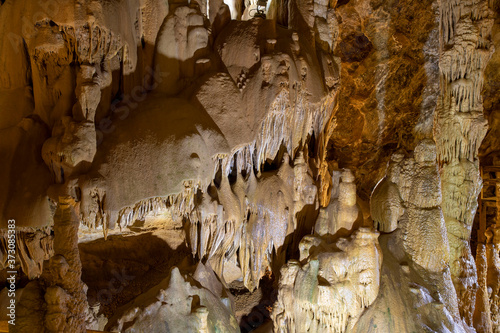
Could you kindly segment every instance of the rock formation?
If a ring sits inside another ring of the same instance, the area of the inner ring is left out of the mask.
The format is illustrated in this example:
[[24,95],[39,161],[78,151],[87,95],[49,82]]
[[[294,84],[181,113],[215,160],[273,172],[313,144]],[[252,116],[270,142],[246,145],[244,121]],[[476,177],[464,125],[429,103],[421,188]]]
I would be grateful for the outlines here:
[[493,50],[489,39],[494,16],[487,2],[464,2],[444,1],[441,8],[441,37],[440,72],[443,87],[441,97],[438,101],[435,135],[438,148],[438,161],[443,164],[441,171],[443,198],[443,211],[447,227],[450,247],[450,266],[454,284],[458,295],[460,312],[467,325],[473,326],[473,318],[477,289],[477,277],[475,263],[469,243],[472,225],[477,206],[477,199],[481,186],[481,180],[479,170],[478,149],[487,131],[487,123],[483,116],[483,109],[481,93],[484,80],[484,71]]
[[[125,306],[126,311],[120,316],[120,314],[115,315],[117,324],[112,325],[111,331],[128,332],[144,331],[157,332],[173,332],[177,331],[196,332],[238,332],[239,330],[236,320],[232,314],[234,310],[225,290],[220,284],[212,271],[200,263],[191,279],[186,279],[182,276],[177,267],[173,268],[170,275],[158,285],[139,297],[130,305]],[[190,283],[201,283],[201,287],[195,286]]]
[[377,239],[378,233],[362,227],[349,239],[341,238],[335,243],[329,243],[320,237],[306,236],[301,243],[301,259],[305,261],[303,265],[293,260],[282,268],[278,299],[273,309],[274,332],[346,332],[346,328],[352,328],[365,309],[371,305],[378,295],[380,267],[382,263],[382,258]]
[[[388,0],[208,0],[46,1],[0,0],[0,157],[0,278],[15,273],[16,296],[8,296],[10,283],[0,283],[0,305],[16,300],[17,332],[83,332],[87,329],[132,332],[232,332],[258,330],[280,332],[500,332],[500,237],[499,96],[500,2],[492,0]],[[14,232],[6,223],[15,220]]]

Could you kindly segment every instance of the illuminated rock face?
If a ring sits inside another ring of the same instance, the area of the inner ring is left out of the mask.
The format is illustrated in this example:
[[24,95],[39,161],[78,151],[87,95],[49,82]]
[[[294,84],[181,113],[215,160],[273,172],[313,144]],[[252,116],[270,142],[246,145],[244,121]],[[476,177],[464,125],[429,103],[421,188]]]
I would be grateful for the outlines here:
[[[494,332],[500,325],[498,229],[490,223],[477,252],[477,268],[470,246],[481,183],[480,158],[496,161],[498,116],[492,111],[499,105],[494,78],[499,77],[498,6],[494,1],[427,0],[423,1],[232,0],[26,1],[0,0],[0,184],[0,267],[7,269],[7,220],[16,219],[17,259],[21,331],[42,327],[49,332],[82,330],[238,332],[238,319],[232,292],[235,282],[254,296],[265,287],[273,289],[273,308],[265,310],[275,332],[408,332],[417,331]],[[108,299],[86,299],[87,288],[92,295],[108,295]],[[492,118],[489,135],[482,105]],[[485,135],[487,147],[479,149]],[[117,272],[127,277],[113,280]],[[262,284],[275,278],[273,286]]]
[[366,307],[370,306],[377,297],[380,282],[379,278],[382,261],[381,252],[377,242],[378,233],[362,227],[349,239],[341,238],[335,243],[330,243],[319,237],[306,236],[301,243],[301,250],[308,252],[304,265],[296,261],[291,261],[281,269],[281,277],[279,289],[278,300],[273,309],[274,332],[345,332],[354,325]]
[[443,81],[442,98],[438,101],[435,138],[438,149],[438,161],[443,164],[441,171],[443,198],[443,211],[446,223],[450,248],[450,266],[454,284],[458,296],[460,313],[467,325],[472,327],[478,285],[475,261],[470,248],[469,241],[477,205],[477,198],[482,186],[482,182],[479,170],[478,150],[487,130],[487,122],[483,115],[483,100],[481,93],[483,86],[485,69],[494,49],[490,39],[494,15],[486,1],[457,3],[446,1],[442,3],[441,20],[442,24],[440,72]]
[[[399,226],[403,232],[403,242],[405,251],[412,261],[430,272],[436,273],[446,269],[449,259],[449,247],[446,235],[446,230],[441,205],[442,201],[438,168],[436,162],[436,148],[433,140],[423,140],[416,147],[412,157],[405,158],[400,152],[393,155],[387,171],[387,175],[377,186],[372,194],[371,208],[374,219],[379,226],[381,231],[392,232]],[[439,247],[435,247],[433,252],[427,250],[435,244],[441,244]]]
[[325,208],[321,208],[319,214],[315,227],[315,231],[320,235],[334,235],[340,230],[350,231],[359,226],[355,226],[354,224],[358,219],[359,213],[359,209],[356,202],[356,187],[352,173],[350,170],[346,169],[342,173],[338,172],[334,172],[334,176],[332,180],[332,193],[329,205]]

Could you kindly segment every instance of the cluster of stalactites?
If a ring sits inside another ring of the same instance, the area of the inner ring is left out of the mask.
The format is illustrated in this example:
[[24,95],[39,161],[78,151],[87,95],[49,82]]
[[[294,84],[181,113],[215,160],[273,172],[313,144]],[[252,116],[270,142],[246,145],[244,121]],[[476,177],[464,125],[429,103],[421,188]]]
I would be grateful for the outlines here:
[[[63,183],[72,176],[85,172],[92,162],[96,153],[97,145],[95,122],[95,114],[101,99],[101,90],[112,85],[112,72],[118,65],[123,75],[129,75],[135,71],[137,60],[134,42],[104,26],[91,17],[86,21],[79,21],[72,25],[56,25],[54,29],[48,20],[43,21],[41,25],[46,25],[46,29],[40,29],[39,34],[49,34],[60,42],[57,46],[37,43],[38,39],[28,42],[29,49],[40,76],[58,79],[52,72],[58,72],[76,62],[78,67],[75,91],[77,102],[73,107],[72,116],[66,115],[56,121],[52,130],[52,137],[46,141],[42,150],[42,156],[46,164],[53,172],[58,183]],[[53,82],[46,81],[47,90]]]
[[[262,172],[266,160],[274,160],[283,146],[293,160],[298,148],[305,143],[308,137],[315,133],[320,133],[323,129],[332,112],[330,104],[325,101],[319,108],[309,108],[304,100],[304,96],[298,98],[297,102],[291,103],[289,99],[289,94],[288,90],[282,90],[277,96],[271,106],[268,114],[262,122],[260,130],[255,141],[243,146],[237,147],[229,154],[219,154],[214,157],[214,172],[212,180],[206,180],[190,181],[186,181],[185,192],[178,194],[173,194],[163,197],[150,198],[141,201],[132,206],[123,208],[116,217],[120,228],[127,227],[137,220],[142,220],[146,214],[155,212],[166,207],[173,207],[173,215],[191,215],[194,207],[194,195],[199,191],[204,191],[210,183],[217,178],[220,171],[222,177],[228,177],[232,174],[239,174],[245,177],[256,170],[256,177]],[[94,206],[99,208],[94,212],[90,212],[83,222],[84,225],[92,229],[105,225],[115,225],[115,221],[106,221],[111,215],[103,210],[105,194],[97,188],[91,196],[98,202]],[[333,99],[333,96],[327,96],[328,100]]]
[[[53,238],[49,227],[38,230],[29,228],[16,230],[16,254],[22,271],[29,279],[33,279],[39,277],[43,270],[43,264],[44,260],[48,260],[54,254],[53,243]],[[4,230],[0,230],[0,253],[3,254],[0,260],[0,268],[3,269],[7,267],[8,259],[8,233]]]
[[[253,290],[258,286],[258,282],[270,266],[272,253],[278,253],[285,242],[285,237],[297,227],[296,215],[304,206],[317,203],[317,190],[303,156],[303,152],[299,152],[294,161],[294,167],[290,166],[289,156],[285,154],[283,161],[276,175],[269,175],[261,179],[257,179],[252,168],[246,182],[240,174],[234,187],[244,191],[232,191],[227,175],[223,175],[218,188],[212,183],[211,187],[217,188],[218,200],[214,200],[204,191],[199,183],[186,182],[184,191],[180,194],[143,200],[133,206],[122,208],[118,214],[118,224],[122,229],[140,220],[144,221],[147,216],[167,211],[173,219],[182,221],[186,223],[187,240],[192,252],[193,256],[201,260],[211,260],[217,273],[222,276],[224,262],[232,258],[239,248],[239,263],[246,287]],[[87,215],[83,223],[86,227],[101,226],[106,236],[110,213],[103,209],[103,194],[95,191],[93,198],[97,201],[93,206],[98,210]]]
[[[229,154],[220,154],[213,157],[214,171],[213,180],[187,181],[184,192],[163,197],[158,197],[142,200],[134,205],[122,208],[117,215],[104,209],[106,193],[96,188],[91,196],[94,201],[92,211],[86,212],[82,224],[91,229],[102,228],[105,238],[108,232],[108,226],[118,225],[121,229],[132,225],[138,220],[144,220],[147,215],[167,210],[173,218],[187,222],[187,239],[194,256],[200,259],[209,259],[217,257],[217,261],[223,262],[227,256],[232,257],[238,248],[242,248],[241,268],[247,285],[252,289],[256,287],[260,278],[270,264],[271,254],[282,246],[286,235],[297,227],[295,214],[299,212],[305,204],[317,204],[317,189],[306,161],[300,148],[312,134],[321,132],[331,112],[330,103],[323,103],[317,108],[309,108],[300,94],[296,102],[290,102],[288,90],[283,90],[278,94],[261,126],[255,141],[236,148]],[[260,177],[266,161],[276,159],[282,152],[285,156],[277,175],[264,179]],[[267,196],[271,192],[283,196],[281,203],[273,205],[271,201],[277,199],[269,198],[268,202],[260,202],[259,197]],[[263,244],[250,245],[257,231],[263,233]],[[210,187],[218,191],[218,199],[214,200],[206,189]],[[230,185],[227,178],[237,174],[237,185]],[[224,263],[214,264],[215,271],[220,275]],[[278,223],[279,219],[280,230],[270,227]],[[260,223],[264,225],[262,230],[255,226]],[[293,160],[294,167],[290,167],[290,159]],[[247,217],[254,219],[248,224]],[[233,190],[237,187],[241,192]],[[357,218],[357,210],[353,213]]]
[[462,19],[469,19],[473,21],[480,21],[489,18],[491,14],[491,10],[489,7],[489,1],[465,0],[467,1],[459,0],[449,0],[441,2],[441,31],[443,43],[451,43],[458,33],[459,25],[459,21]]
[[327,121],[331,118],[332,108],[330,102],[334,97],[329,95],[319,108],[311,108],[306,101],[306,97],[301,93],[297,94],[297,99],[294,101],[290,101],[290,92],[284,88],[276,97],[271,106],[267,115],[262,122],[256,138],[253,142],[236,148],[228,155],[221,155],[215,157],[214,177],[220,166],[224,165],[224,175],[227,176],[232,172],[241,173],[245,171],[247,175],[253,167],[257,174],[261,172],[266,160],[274,160],[283,146],[286,152],[294,159],[297,148],[305,143],[308,137],[315,133],[317,136],[323,130]]
[[[144,221],[147,215],[156,215],[166,211],[174,218],[183,218],[194,219],[195,214],[201,215],[196,209],[196,196],[200,190],[200,184],[187,180],[184,184],[184,191],[178,194],[161,197],[155,197],[139,201],[135,205],[122,208],[117,215],[117,225],[121,230],[132,225],[137,221]],[[93,230],[102,230],[106,238],[110,226],[112,213],[104,210],[105,193],[101,193],[97,188],[92,192],[91,197],[95,202],[93,206],[93,210],[87,212],[85,216],[81,215],[81,225],[86,228]]]
[[441,2],[441,32],[442,40],[440,62],[440,72],[442,79],[442,97],[437,112],[435,135],[438,147],[438,157],[440,161],[447,163],[464,158],[473,161],[477,155],[480,144],[486,132],[487,124],[482,114],[482,98],[481,93],[484,82],[484,72],[493,50],[491,46],[490,35],[493,22],[492,12],[488,5],[488,1],[465,1],[450,0]]
[[[113,31],[90,20],[86,22],[76,25],[57,25],[58,32],[65,44],[66,55],[58,54],[59,59],[62,55],[69,62],[73,61],[73,56],[81,64],[99,64],[105,59],[110,59],[118,55],[122,62],[128,66],[135,66],[133,59],[130,59],[129,48],[135,47],[135,45],[128,45],[127,41],[118,34],[113,33]],[[39,48],[35,48],[33,55],[36,61],[40,61],[44,60],[38,58],[41,56],[48,58],[45,48],[43,53],[39,53]],[[42,25],[39,29],[43,28],[43,25],[49,26],[54,23],[47,20],[43,20],[45,21],[38,23]],[[133,68],[126,68],[127,73],[133,72]]]

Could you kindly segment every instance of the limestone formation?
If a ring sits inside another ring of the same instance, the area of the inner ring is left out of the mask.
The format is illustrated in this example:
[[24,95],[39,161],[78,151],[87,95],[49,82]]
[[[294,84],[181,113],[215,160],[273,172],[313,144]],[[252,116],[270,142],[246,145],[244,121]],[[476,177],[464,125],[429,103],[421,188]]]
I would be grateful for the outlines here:
[[[86,286],[81,280],[81,263],[78,251],[78,220],[75,210],[75,204],[74,199],[67,197],[60,197],[58,208],[54,216],[54,252],[44,269],[39,284],[36,280],[30,283],[33,288],[26,287],[19,303],[20,311],[17,325],[13,325],[11,329],[15,332],[25,332],[42,328],[46,332],[85,332],[86,325],[85,321],[88,308],[86,296]],[[42,304],[38,304],[35,295],[39,297]],[[38,314],[32,314],[38,310]]]
[[475,262],[468,242],[477,206],[477,199],[481,186],[479,171],[478,150],[487,130],[486,121],[483,116],[483,107],[481,93],[484,80],[484,71],[493,51],[490,39],[494,15],[487,1],[466,1],[464,2],[446,1],[442,3],[441,16],[442,33],[441,37],[440,72],[443,84],[441,97],[438,101],[435,135],[438,148],[438,160],[444,164],[441,172],[443,195],[443,211],[447,227],[450,247],[450,266],[454,284],[459,297],[460,311],[467,325],[473,326],[473,318],[477,288],[477,276]]
[[315,226],[315,231],[320,235],[334,235],[340,230],[350,231],[355,227],[360,227],[354,225],[359,216],[359,209],[356,203],[356,186],[354,182],[354,177],[351,171],[347,169],[342,172],[334,171],[334,175],[332,178],[332,192],[329,205],[325,208],[320,208],[318,219]]
[[[441,208],[441,196],[440,181],[436,159],[436,150],[434,142],[429,139],[421,141],[414,150],[413,156],[405,158],[400,152],[393,155],[389,163],[386,177],[378,184],[373,193],[371,204],[371,209],[374,220],[382,232],[392,232],[399,227],[403,232],[403,241],[405,252],[410,256],[412,261],[431,272],[441,272],[446,268],[449,261],[449,252],[443,215]],[[435,244],[442,244],[431,251],[427,250]]]
[[[0,185],[0,306],[16,301],[16,325],[8,328],[20,332],[82,332],[89,330],[133,332],[248,332],[254,330],[281,332],[494,332],[500,331],[499,253],[500,236],[500,94],[500,44],[499,1],[487,0],[193,0],[43,0],[0,0]],[[0,310],[0,322],[10,318]]]
[[366,307],[370,306],[378,295],[380,267],[382,263],[382,258],[377,239],[378,233],[362,227],[352,235],[350,239],[341,238],[335,243],[330,243],[321,238],[311,239],[307,236],[303,239],[305,255],[301,263],[292,260],[282,268],[278,299],[273,309],[274,332],[345,332],[354,325]]
[[[238,325],[232,313],[233,309],[228,297],[215,290],[213,286],[225,292],[213,272],[203,267],[203,273],[199,273],[200,268],[204,265],[200,263],[196,272],[191,278],[184,278],[177,267],[173,268],[169,277],[147,293],[140,296],[132,303],[126,311],[119,309],[118,312],[125,311],[120,315],[116,315],[112,322],[116,320],[116,324],[111,325],[111,331],[130,332],[144,331],[155,332],[179,332],[183,331],[190,332],[239,332]],[[197,287],[196,283],[201,283],[201,287]],[[197,278],[200,280],[192,280]]]

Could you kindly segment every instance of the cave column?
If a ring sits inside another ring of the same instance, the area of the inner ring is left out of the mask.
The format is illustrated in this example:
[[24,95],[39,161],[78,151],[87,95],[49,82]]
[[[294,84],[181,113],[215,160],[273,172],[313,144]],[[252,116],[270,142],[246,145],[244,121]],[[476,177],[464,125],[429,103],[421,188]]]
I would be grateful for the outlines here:
[[490,34],[493,21],[493,12],[488,6],[488,1],[466,1],[442,0],[440,6],[441,18],[440,35],[440,61],[441,95],[438,101],[434,135],[438,149],[438,161],[442,167],[441,172],[443,207],[450,247],[450,266],[453,282],[458,296],[460,315],[468,326],[473,327],[473,317],[478,287],[478,280],[475,261],[472,255],[469,243],[473,221],[477,207],[477,198],[482,185],[479,169],[478,149],[486,133],[487,123],[484,117],[481,92],[484,79],[484,71],[493,51]]
[[54,249],[55,255],[50,259],[48,267],[44,269],[42,280],[45,287],[44,297],[47,307],[44,318],[44,327],[50,332],[86,332],[86,325],[85,320],[88,307],[86,293],[87,286],[81,280],[82,267],[78,247],[78,235],[79,221],[76,211],[76,203],[72,197],[59,197],[59,203],[54,218]]

